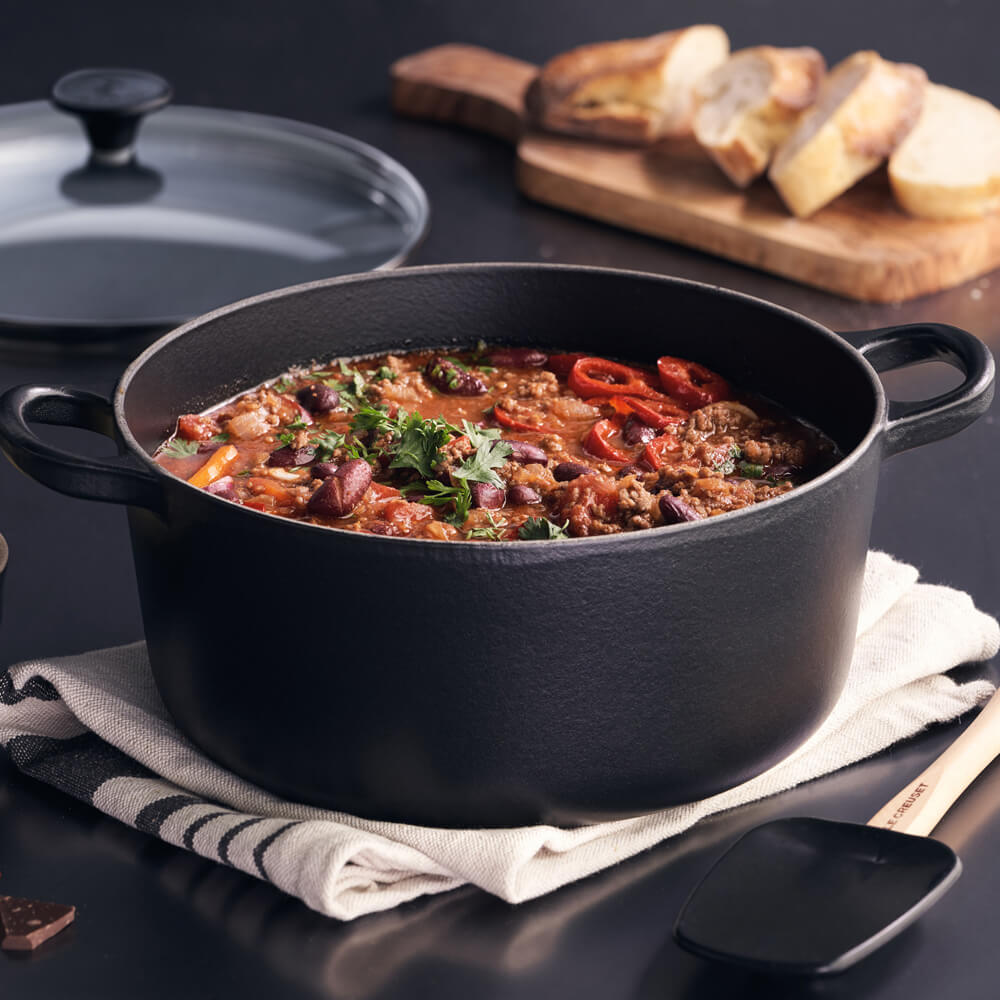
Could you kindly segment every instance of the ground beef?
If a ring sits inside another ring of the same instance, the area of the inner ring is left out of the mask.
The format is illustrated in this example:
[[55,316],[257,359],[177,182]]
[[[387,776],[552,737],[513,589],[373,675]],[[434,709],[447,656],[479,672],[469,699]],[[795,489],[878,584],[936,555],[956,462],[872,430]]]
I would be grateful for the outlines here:
[[416,409],[419,405],[434,398],[435,392],[427,383],[421,371],[410,371],[399,375],[394,380],[384,379],[369,383],[367,394],[372,401],[394,403],[410,410]]
[[536,370],[524,378],[517,381],[513,389],[513,395],[519,398],[539,399],[545,397],[559,396],[561,390],[557,377],[551,372],[544,370]]
[[523,485],[531,487],[540,493],[543,497],[560,487],[554,478],[551,467],[533,463],[524,465],[514,462],[508,462],[499,472],[501,478],[509,485]]
[[624,530],[636,530],[652,527],[660,518],[657,498],[646,489],[642,481],[632,473],[618,481],[618,506],[621,524]]

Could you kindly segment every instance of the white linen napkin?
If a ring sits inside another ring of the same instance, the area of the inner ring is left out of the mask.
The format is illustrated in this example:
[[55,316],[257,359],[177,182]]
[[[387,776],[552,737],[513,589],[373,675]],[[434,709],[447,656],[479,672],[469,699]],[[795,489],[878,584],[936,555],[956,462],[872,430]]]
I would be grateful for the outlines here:
[[392,907],[410,899],[472,883],[512,903],[527,900],[608,867],[686,829],[705,816],[768,796],[872,755],[933,723],[955,718],[990,697],[992,685],[982,679],[959,684],[942,673],[963,663],[990,659],[1000,647],[1000,630],[994,619],[976,610],[968,595],[949,588],[917,583],[917,570],[874,551],[868,556],[856,648],[844,694],[820,729],[786,760],[749,782],[708,799],[639,817],[570,829],[541,826],[511,829],[439,829],[368,820],[281,800],[213,764],[176,730],[156,693],[143,643],[56,659],[24,662],[0,675],[0,740],[20,769],[143,831],[267,880],[323,913],[343,920]]

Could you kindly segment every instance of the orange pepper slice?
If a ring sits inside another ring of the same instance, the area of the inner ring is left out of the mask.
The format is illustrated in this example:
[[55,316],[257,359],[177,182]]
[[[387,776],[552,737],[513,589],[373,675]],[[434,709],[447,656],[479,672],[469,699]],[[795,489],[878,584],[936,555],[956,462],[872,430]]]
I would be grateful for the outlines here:
[[200,488],[204,488],[224,476],[238,459],[239,455],[238,449],[232,445],[228,444],[222,446],[213,453],[203,466],[187,480],[190,484]]

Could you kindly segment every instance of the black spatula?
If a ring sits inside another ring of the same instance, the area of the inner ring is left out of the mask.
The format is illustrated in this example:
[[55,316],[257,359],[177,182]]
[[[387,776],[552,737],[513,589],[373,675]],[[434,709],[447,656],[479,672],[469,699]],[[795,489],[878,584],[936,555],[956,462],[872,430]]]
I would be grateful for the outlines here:
[[842,971],[884,944],[926,911],[957,879],[962,869],[959,859],[949,847],[927,836],[971,782],[1000,752],[1000,694],[995,694],[976,720],[939,758],[864,825],[805,818],[782,819],[755,828],[741,838],[715,865],[687,899],[673,931],[679,945],[703,957],[774,974],[823,975]]

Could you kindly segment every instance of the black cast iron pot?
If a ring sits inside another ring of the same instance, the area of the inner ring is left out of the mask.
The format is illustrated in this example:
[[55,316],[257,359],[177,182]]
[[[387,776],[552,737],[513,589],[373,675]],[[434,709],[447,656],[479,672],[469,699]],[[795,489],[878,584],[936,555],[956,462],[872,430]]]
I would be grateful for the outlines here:
[[[454,826],[577,822],[636,813],[703,797],[744,781],[777,762],[812,733],[836,701],[849,666],[880,460],[888,455],[954,433],[986,410],[992,393],[993,361],[986,347],[963,330],[923,324],[840,336],[799,315],[733,292],[659,276],[588,268],[528,265],[462,265],[342,278],[263,295],[190,322],[155,343],[126,370],[112,402],[74,389],[33,386],[11,390],[0,401],[0,436],[6,454],[26,473],[63,493],[127,505],[150,659],[162,698],[181,729],[208,754],[242,776],[284,796],[375,818]],[[778,500],[706,521],[606,537],[531,543],[435,542],[368,536],[284,520],[218,499],[169,475],[148,457],[182,413],[199,411],[296,365],[337,356],[446,345],[470,346],[480,339],[649,360],[666,353],[697,359],[741,386],[772,398],[834,437],[845,457],[828,472]],[[875,372],[931,358],[945,359],[964,373],[962,386],[929,401],[888,404]],[[82,426],[116,437],[123,451],[118,459],[85,459],[50,448],[31,433],[28,421]]]

